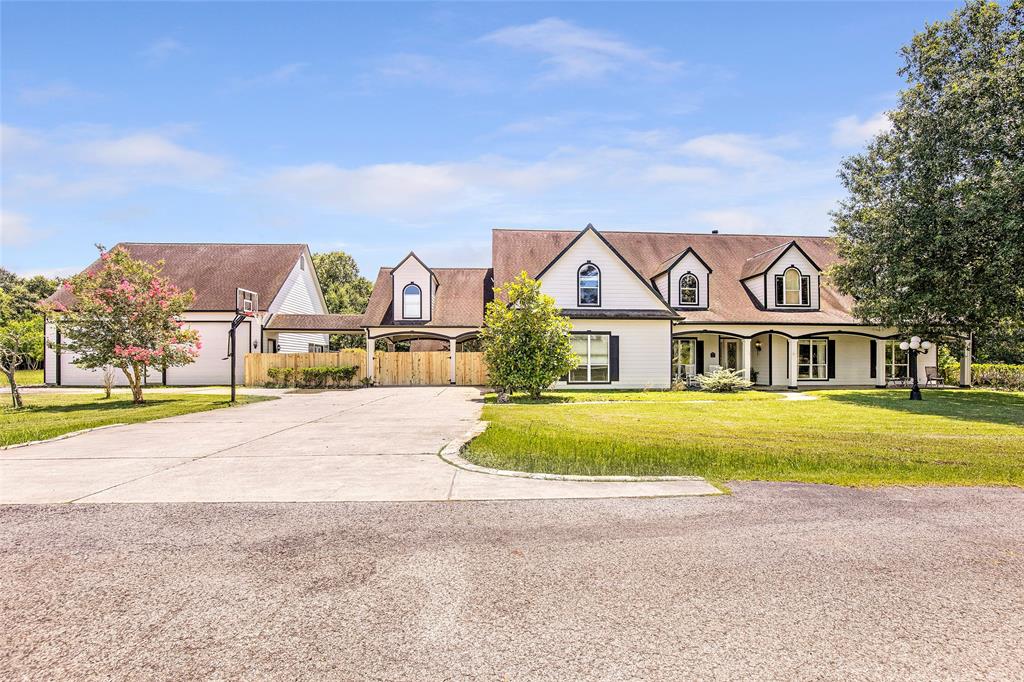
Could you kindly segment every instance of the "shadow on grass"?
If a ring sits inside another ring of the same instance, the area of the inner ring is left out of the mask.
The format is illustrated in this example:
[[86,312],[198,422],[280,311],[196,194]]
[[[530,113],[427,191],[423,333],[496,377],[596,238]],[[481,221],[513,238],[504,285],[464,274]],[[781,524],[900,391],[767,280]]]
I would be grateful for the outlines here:
[[998,424],[1024,427],[1024,395],[1017,393],[1003,393],[994,391],[926,389],[922,391],[923,400],[919,401],[909,401],[909,389],[851,393],[835,392],[821,392],[819,398],[855,405],[893,410],[910,414],[938,416],[967,421],[977,422],[981,421]]
[[[91,402],[86,402],[66,404],[33,404],[27,401],[23,408],[11,414],[60,414],[64,415],[85,414],[115,410],[129,410],[164,407],[182,400],[178,398],[163,399],[159,398],[147,398],[142,404],[135,404],[129,399],[106,399],[98,398]],[[219,400],[208,403],[212,405],[218,404]],[[228,402],[226,397],[223,402]]]

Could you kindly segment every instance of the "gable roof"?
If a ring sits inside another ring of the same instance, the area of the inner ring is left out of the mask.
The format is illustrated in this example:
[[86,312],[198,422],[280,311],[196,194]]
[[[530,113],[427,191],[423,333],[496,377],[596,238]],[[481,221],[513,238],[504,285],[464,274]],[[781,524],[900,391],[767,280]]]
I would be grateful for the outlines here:
[[659,266],[658,271],[651,277],[656,277],[664,273],[672,270],[676,265],[680,261],[688,254],[692,254],[709,272],[713,272],[712,268],[701,257],[692,247],[687,247],[684,251],[675,256],[670,257]]
[[671,307],[664,301],[660,294],[647,278],[642,275],[592,224],[589,224],[582,230],[557,254],[551,259],[549,263],[532,278],[539,279],[578,241],[589,232],[594,234],[627,268],[637,279],[654,297],[662,306],[671,312]]
[[362,331],[362,314],[287,314],[277,313],[272,315],[264,329],[268,331],[338,331]]
[[384,326],[398,324],[402,326],[447,327],[482,327],[485,305],[493,298],[492,270],[488,268],[434,268],[432,272],[437,284],[434,294],[431,318],[428,322],[406,321],[395,321],[393,311],[392,268],[380,268],[363,319],[364,326]]
[[436,284],[438,281],[437,277],[433,269],[428,266],[411,250],[397,265],[390,269],[392,273],[400,269],[405,262],[411,258],[418,262],[430,275]]
[[814,261],[800,246],[794,239],[790,241],[773,247],[755,255],[745,261],[741,270],[740,279],[744,280],[762,274],[772,268],[791,248],[796,248],[820,273],[821,269]]
[[[300,256],[309,252],[306,244],[177,243],[127,243],[114,245],[126,249],[132,257],[152,263],[161,260],[165,261],[162,274],[183,291],[191,289],[196,293],[190,311],[231,311],[235,309],[235,288],[240,287],[258,292],[261,310],[266,310],[280,291]],[[73,305],[73,298],[62,287],[46,301]],[[85,271],[94,271],[100,269],[101,261],[97,258]]]
[[[679,316],[688,321],[856,324],[860,322],[852,314],[853,299],[842,295],[823,279],[820,288],[820,305],[818,310],[768,310],[761,306],[740,281],[747,260],[763,252],[794,243],[821,271],[839,259],[828,237],[688,233],[603,231],[601,234],[634,269],[650,281],[667,262],[690,248],[701,256],[707,267],[714,271],[708,310],[682,310]],[[495,284],[500,285],[524,270],[533,278],[580,233],[568,230],[542,230],[496,229],[492,233],[492,260]]]

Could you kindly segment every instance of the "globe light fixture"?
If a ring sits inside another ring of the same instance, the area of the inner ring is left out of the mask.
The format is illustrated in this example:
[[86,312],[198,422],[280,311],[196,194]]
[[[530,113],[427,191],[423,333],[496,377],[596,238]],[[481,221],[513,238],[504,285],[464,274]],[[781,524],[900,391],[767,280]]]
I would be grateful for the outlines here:
[[899,343],[899,347],[902,351],[909,352],[909,360],[912,383],[910,396],[910,400],[922,400],[922,397],[918,382],[917,369],[917,353],[927,353],[932,346],[932,343],[926,340],[922,340],[919,336],[912,336],[909,341],[903,341]]

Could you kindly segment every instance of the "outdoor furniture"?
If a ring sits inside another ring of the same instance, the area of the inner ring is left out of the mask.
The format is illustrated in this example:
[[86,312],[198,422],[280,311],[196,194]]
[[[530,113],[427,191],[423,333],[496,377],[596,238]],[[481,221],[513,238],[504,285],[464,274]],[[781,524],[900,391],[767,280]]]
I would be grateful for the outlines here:
[[887,387],[902,388],[910,386],[912,380],[907,376],[896,376],[892,377],[889,377],[887,383]]
[[937,366],[925,366],[926,386],[934,386],[938,387],[942,385],[942,382],[938,371]]

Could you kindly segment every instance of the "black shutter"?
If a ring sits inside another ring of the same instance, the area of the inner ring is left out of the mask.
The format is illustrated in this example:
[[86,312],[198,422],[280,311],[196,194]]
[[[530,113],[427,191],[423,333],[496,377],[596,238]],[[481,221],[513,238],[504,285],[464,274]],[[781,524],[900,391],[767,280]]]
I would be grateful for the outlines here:
[[801,278],[801,305],[810,306],[810,276],[805,276]]
[[698,339],[696,342],[696,374],[704,374],[704,354],[705,350],[704,345],[704,341]]
[[877,378],[877,354],[878,342],[873,339],[869,340],[870,346],[870,378]]
[[775,305],[780,305],[784,303],[783,277],[778,275],[775,278]]
[[834,339],[828,339],[827,344],[827,371],[829,379],[834,379],[836,376],[835,353],[836,344]]
[[610,381],[614,382],[619,380],[619,337],[614,335],[610,337]]

